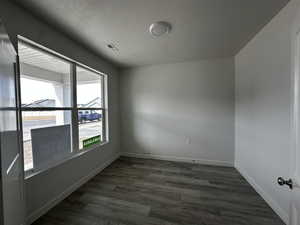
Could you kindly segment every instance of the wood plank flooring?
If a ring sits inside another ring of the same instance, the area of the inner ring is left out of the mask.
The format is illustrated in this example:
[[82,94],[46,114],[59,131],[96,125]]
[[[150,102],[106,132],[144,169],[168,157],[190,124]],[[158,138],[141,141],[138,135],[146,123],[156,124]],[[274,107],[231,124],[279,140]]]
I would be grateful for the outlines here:
[[211,166],[155,160],[121,157],[91,180],[34,223],[34,225],[280,225],[284,224],[280,219],[239,173],[233,168]]

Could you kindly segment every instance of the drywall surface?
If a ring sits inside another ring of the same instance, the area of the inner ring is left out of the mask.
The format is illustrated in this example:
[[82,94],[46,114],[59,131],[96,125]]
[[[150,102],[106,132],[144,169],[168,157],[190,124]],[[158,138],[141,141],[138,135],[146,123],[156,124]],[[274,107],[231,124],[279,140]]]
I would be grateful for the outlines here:
[[1,1],[0,14],[15,45],[17,44],[17,35],[21,35],[68,57],[78,61],[104,73],[108,74],[108,94],[109,120],[110,142],[102,147],[72,159],[49,170],[40,173],[25,180],[27,207],[27,217],[30,222],[46,210],[47,210],[49,205],[58,200],[70,190],[74,189],[78,184],[83,182],[87,176],[90,176],[116,157],[119,153],[119,78],[118,70],[111,64],[92,54],[78,44],[49,26],[33,17],[22,9],[15,6],[7,1]]
[[[291,175],[291,131],[291,120],[292,72],[293,48],[293,35],[295,28],[295,20],[299,5],[299,0],[292,0],[262,31],[258,33],[254,39],[250,41],[246,47],[235,57],[236,73],[236,83],[235,140],[235,165],[239,170],[281,217],[286,222],[288,221],[289,203],[289,191],[287,188],[279,187],[276,180],[280,175],[288,179]],[[298,27],[300,22],[298,19]]]
[[227,165],[233,165],[234,156],[234,58],[227,58],[208,61],[199,61],[141,67],[125,70],[120,78],[121,121],[122,153],[128,155],[144,157],[151,157],[181,161],[189,161],[196,160],[194,162]]

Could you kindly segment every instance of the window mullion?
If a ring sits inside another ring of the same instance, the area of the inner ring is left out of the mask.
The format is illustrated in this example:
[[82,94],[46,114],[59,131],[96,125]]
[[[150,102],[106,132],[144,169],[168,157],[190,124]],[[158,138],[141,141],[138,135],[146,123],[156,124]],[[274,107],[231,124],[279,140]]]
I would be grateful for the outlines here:
[[22,106],[21,111],[25,111],[23,112],[28,111],[65,111],[72,110],[72,107],[23,107]]
[[106,136],[106,114],[105,107],[106,109],[105,102],[105,93],[104,86],[105,88],[104,81],[104,77],[105,76],[101,75],[101,93],[102,97],[101,100],[101,105],[103,109],[101,110],[102,112],[102,140],[105,141],[106,141],[107,137]]
[[72,114],[72,142],[73,152],[75,153],[79,151],[79,130],[78,121],[77,102],[77,82],[76,69],[76,65],[77,64],[73,63],[71,65],[71,88]]
[[103,120],[104,118],[103,125],[103,133],[104,141],[109,141],[109,134],[108,117],[108,77],[106,76],[102,76],[103,90],[103,99],[102,97],[104,112]]
[[77,107],[78,110],[103,110],[106,108],[100,108],[86,107]]

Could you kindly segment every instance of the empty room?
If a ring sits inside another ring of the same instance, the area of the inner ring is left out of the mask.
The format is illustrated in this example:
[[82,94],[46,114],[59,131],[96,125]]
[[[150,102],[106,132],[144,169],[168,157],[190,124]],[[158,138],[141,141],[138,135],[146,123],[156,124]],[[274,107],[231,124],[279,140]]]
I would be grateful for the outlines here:
[[54,0],[0,0],[0,225],[300,225],[300,0]]

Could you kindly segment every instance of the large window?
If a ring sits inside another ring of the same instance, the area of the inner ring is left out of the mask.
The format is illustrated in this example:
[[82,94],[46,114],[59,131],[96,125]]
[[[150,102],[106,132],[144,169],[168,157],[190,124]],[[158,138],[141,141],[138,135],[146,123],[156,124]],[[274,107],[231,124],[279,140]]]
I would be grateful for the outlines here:
[[105,75],[64,58],[30,43],[19,41],[20,70],[21,109],[23,138],[24,160],[24,167],[26,171],[39,171],[68,158],[81,151],[86,151],[98,146],[107,140],[106,133],[106,119],[105,96],[106,96]]

